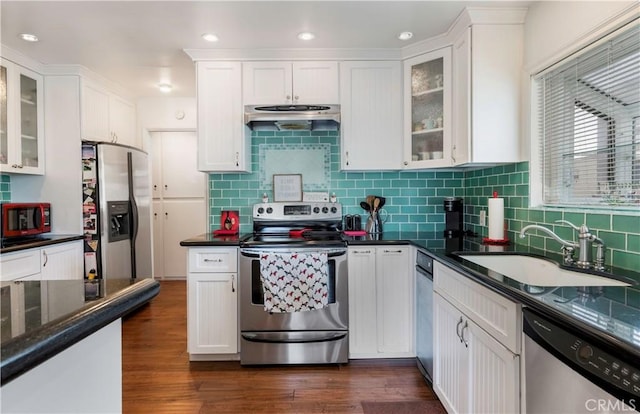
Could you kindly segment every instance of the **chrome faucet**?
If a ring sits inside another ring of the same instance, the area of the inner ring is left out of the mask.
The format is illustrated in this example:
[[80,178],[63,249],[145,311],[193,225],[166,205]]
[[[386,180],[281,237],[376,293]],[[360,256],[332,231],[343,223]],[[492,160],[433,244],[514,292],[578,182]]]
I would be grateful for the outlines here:
[[[520,233],[520,238],[524,238],[527,231],[534,229],[543,231],[562,244],[563,260],[566,265],[574,264],[581,268],[593,268],[600,271],[604,270],[605,254],[605,244],[600,238],[590,233],[588,227],[584,224],[579,227],[565,220],[559,220],[555,223],[563,223],[568,225],[578,232],[578,242],[564,240],[546,227],[535,224],[525,226]],[[596,259],[592,261],[592,251],[594,243],[596,246]],[[579,256],[577,261],[572,257],[577,247],[579,250]]]

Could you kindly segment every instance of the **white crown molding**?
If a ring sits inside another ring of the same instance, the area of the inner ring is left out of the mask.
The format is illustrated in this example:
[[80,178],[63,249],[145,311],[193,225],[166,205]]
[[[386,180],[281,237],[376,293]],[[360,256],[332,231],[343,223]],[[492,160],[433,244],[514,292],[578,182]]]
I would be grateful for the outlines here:
[[472,24],[486,24],[499,25],[503,24],[507,25],[516,24],[524,24],[528,8],[524,7],[495,8],[483,7],[467,7],[464,12],[468,14]]
[[79,76],[82,81],[87,81],[98,84],[125,99],[131,99],[133,98],[130,92],[119,84],[112,81],[95,72],[92,71],[84,66],[75,64],[52,64],[48,65],[44,65],[42,74],[46,76]]
[[33,71],[38,73],[42,73],[44,65],[41,63],[15,50],[4,45],[0,44],[0,56],[4,59],[8,60],[14,63],[27,68]]
[[206,60],[213,61],[226,60],[224,61],[235,60],[249,61],[254,60],[398,60],[402,58],[401,49],[314,49],[308,48],[304,49],[285,48],[281,49],[182,49],[194,61]]

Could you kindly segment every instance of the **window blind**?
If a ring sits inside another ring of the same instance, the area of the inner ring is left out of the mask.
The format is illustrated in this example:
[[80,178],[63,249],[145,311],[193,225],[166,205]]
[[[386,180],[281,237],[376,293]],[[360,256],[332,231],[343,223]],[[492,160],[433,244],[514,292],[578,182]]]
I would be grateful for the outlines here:
[[534,78],[538,87],[538,123],[541,176],[543,180],[543,200],[546,205],[564,206],[591,205],[619,207],[640,206],[640,23],[637,19],[581,53],[570,57]]

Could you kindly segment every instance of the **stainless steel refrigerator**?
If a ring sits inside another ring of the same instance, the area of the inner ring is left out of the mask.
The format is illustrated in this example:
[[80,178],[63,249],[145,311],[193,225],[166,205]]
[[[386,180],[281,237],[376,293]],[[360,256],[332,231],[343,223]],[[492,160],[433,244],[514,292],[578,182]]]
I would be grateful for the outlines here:
[[149,158],[147,153],[135,148],[117,144],[88,142],[84,141],[82,146],[83,172],[83,211],[85,242],[85,278],[105,281],[102,288],[108,290],[109,282],[116,279],[148,278],[152,277],[151,202]]

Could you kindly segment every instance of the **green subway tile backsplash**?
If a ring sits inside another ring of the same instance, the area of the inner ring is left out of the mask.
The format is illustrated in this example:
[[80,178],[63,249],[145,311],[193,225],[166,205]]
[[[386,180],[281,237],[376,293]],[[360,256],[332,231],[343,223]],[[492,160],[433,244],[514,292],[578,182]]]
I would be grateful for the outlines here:
[[330,144],[330,156],[327,160],[309,159],[310,163],[318,160],[313,167],[316,178],[322,172],[327,172],[323,182],[315,182],[311,190],[305,183],[305,171],[295,171],[303,175],[303,191],[325,191],[335,194],[342,205],[344,214],[367,214],[359,205],[369,193],[387,198],[384,208],[390,216],[383,228],[387,231],[444,231],[444,212],[442,208],[443,196],[464,196],[464,173],[448,171],[392,171],[346,172],[340,171],[339,132],[254,132],[252,139],[252,174],[209,174],[211,229],[219,228],[220,209],[236,209],[240,211],[241,232],[251,232],[251,206],[261,201],[262,194],[266,192],[270,200],[274,198],[270,186],[264,186],[269,177],[264,177],[265,171],[276,173],[295,173],[291,171],[278,171],[278,165],[269,164],[269,158],[259,157],[259,153],[267,154],[279,150],[295,152],[305,158],[304,148],[312,150],[320,144]]
[[6,174],[0,174],[0,201],[4,202],[8,202],[11,201],[11,196],[10,175]]
[[[556,242],[541,233],[520,240],[517,235],[524,226],[534,223],[548,226],[563,238],[574,239],[574,232],[567,225],[554,223],[559,220],[567,220],[578,225],[586,223],[595,235],[601,235],[607,246],[606,264],[640,271],[640,218],[637,212],[596,212],[556,209],[529,208],[529,162],[465,171],[441,171],[437,170],[348,172],[340,171],[339,132],[320,132],[254,132],[252,142],[252,174],[210,174],[211,229],[219,228],[220,209],[238,209],[241,216],[241,232],[251,232],[251,206],[259,202],[264,191],[272,200],[272,192],[260,179],[261,172],[274,169],[274,165],[261,165],[266,161],[258,156],[260,150],[269,152],[276,148],[300,152],[307,148],[319,148],[319,144],[330,144],[330,157],[313,168],[325,168],[326,176],[323,182],[314,184],[335,195],[343,205],[345,214],[366,214],[358,205],[369,193],[387,198],[386,209],[390,216],[383,228],[388,231],[408,230],[415,231],[440,231],[444,229],[444,213],[442,209],[442,198],[449,196],[463,197],[465,205],[465,229],[487,236],[487,227],[479,225],[480,210],[487,210],[487,200],[496,190],[505,200],[505,216],[510,240],[515,243],[528,243],[539,248],[556,252],[559,246]],[[303,188],[305,171],[299,171],[303,176]]]
[[[505,216],[511,241],[520,244],[528,243],[533,246],[549,251],[557,252],[560,244],[545,235],[535,233],[522,240],[518,236],[519,231],[528,224],[539,224],[547,226],[564,239],[575,240],[575,232],[565,224],[555,222],[559,220],[566,220],[578,225],[585,223],[593,233],[602,238],[607,245],[606,265],[640,271],[640,216],[637,212],[597,212],[556,209],[529,208],[528,196],[529,192],[529,180],[528,162],[521,163],[466,172],[464,181],[465,191],[465,227],[483,236],[487,236],[487,226],[479,226],[479,211],[487,209],[487,199],[495,191],[505,199]],[[506,174],[510,179],[503,179]]]

